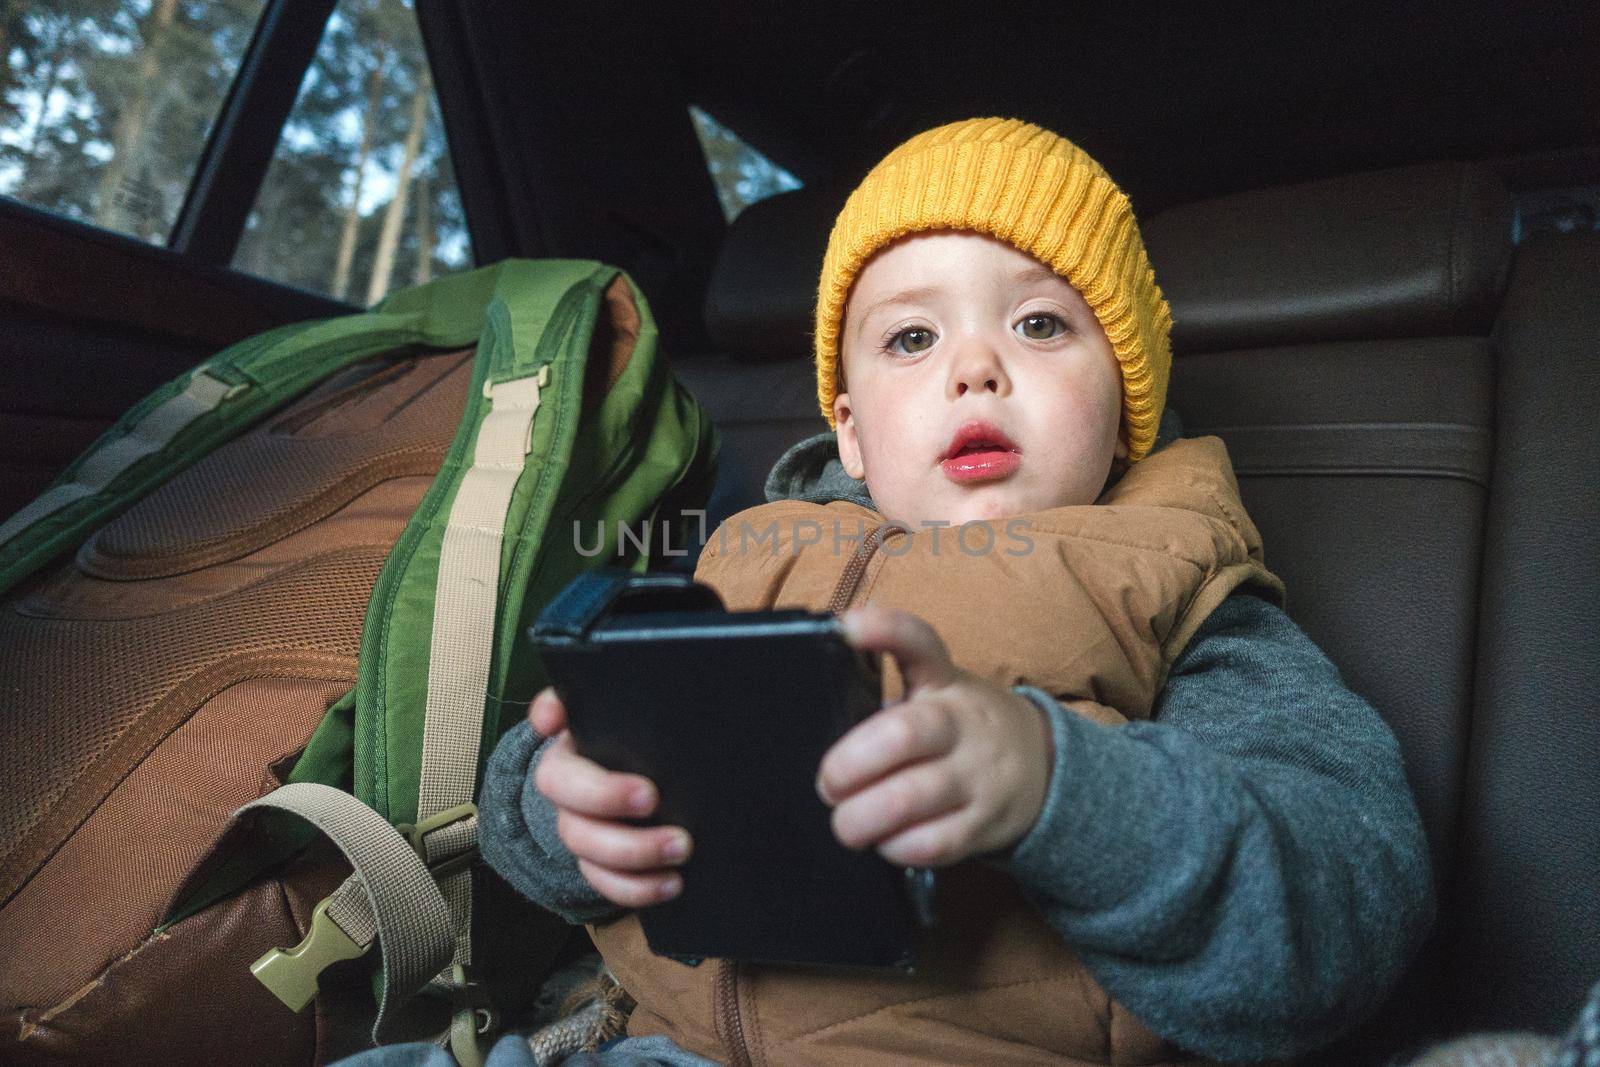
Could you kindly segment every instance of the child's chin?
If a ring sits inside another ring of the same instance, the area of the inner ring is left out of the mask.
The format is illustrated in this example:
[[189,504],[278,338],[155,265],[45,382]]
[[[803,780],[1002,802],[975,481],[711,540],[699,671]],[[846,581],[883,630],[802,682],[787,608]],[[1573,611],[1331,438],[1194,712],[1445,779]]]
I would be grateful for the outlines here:
[[1093,496],[1086,499],[1063,499],[1063,493],[1047,494],[1031,493],[1016,485],[1007,483],[998,483],[990,486],[974,487],[951,509],[955,516],[950,519],[951,525],[959,525],[966,522],[1003,520],[1012,517],[1077,504],[1093,504]]
[[1001,520],[1032,509],[1008,486],[996,484],[991,486],[973,487],[954,508],[955,516],[950,519],[953,526],[969,522]]

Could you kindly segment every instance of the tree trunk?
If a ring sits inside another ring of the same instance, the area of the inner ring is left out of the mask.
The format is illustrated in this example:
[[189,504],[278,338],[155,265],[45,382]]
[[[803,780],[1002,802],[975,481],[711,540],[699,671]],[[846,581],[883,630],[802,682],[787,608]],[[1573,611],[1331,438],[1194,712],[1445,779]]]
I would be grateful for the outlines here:
[[[253,231],[247,230],[241,240],[232,265],[235,270],[284,281],[281,258],[289,253],[289,246],[280,243],[273,225],[277,220],[291,216],[285,208],[285,185],[280,182],[263,182],[253,212],[259,219],[258,227]],[[296,269],[296,283],[315,290],[316,282],[307,277],[302,279]],[[292,232],[292,225],[284,227],[287,232]]]
[[418,247],[414,282],[419,285],[428,283],[432,278],[432,264],[435,242],[431,219],[431,184],[427,176],[423,175],[416,180],[417,192],[416,228]]
[[395,192],[386,208],[374,259],[367,295],[367,305],[375,303],[388,292],[411,185],[411,173],[420,148],[431,90],[431,80],[425,72],[420,78],[411,103],[410,124],[405,141],[401,165],[397,174]]
[[12,0],[0,0],[0,87],[4,86],[8,73],[8,52],[10,41],[10,28],[13,20],[20,12],[16,10]]
[[367,104],[356,166],[354,187],[351,202],[345,213],[332,282],[332,295],[337,299],[343,299],[349,288],[350,274],[359,233],[360,203],[364,185],[365,170],[371,154],[377,130],[384,80],[385,64],[380,55],[369,78]]
[[[8,65],[8,54],[9,32],[10,23],[13,16],[12,6],[9,0],[0,0],[0,65]],[[0,84],[2,84],[6,71],[0,71]]]
[[136,85],[119,112],[113,131],[113,151],[99,182],[94,221],[97,225],[125,231],[126,227],[118,196],[124,176],[132,170],[136,154],[143,136],[151,88],[156,78],[161,76],[161,51],[177,10],[177,0],[155,0],[141,32],[142,41],[138,57]]

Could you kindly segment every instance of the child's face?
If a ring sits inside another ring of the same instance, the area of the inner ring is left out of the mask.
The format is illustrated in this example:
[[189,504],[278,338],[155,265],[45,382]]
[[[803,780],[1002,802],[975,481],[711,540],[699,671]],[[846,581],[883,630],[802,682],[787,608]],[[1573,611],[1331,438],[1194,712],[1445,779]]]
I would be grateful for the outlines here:
[[1128,454],[1120,434],[1123,378],[1111,345],[1096,317],[1073,286],[1037,260],[1005,243],[973,232],[934,231],[903,238],[876,254],[858,275],[846,306],[840,339],[845,388],[834,400],[840,456],[847,473],[863,479],[883,515],[910,523],[990,519],[1096,500],[1116,458]]

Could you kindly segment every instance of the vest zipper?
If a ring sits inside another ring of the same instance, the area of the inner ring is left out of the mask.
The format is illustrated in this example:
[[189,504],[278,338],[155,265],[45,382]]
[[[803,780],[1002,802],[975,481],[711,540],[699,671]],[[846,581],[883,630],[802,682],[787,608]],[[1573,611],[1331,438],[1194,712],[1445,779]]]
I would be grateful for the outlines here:
[[826,608],[829,613],[837,615],[847,609],[858,591],[868,565],[888,533],[892,531],[903,531],[904,528],[891,523],[883,523],[867,535],[847,562]]
[[717,1018],[717,1026],[725,1043],[731,1051],[730,1067],[753,1067],[744,1033],[738,997],[738,965],[736,961],[725,959],[718,961],[719,970],[716,981],[715,999]]
[[[752,1067],[752,1061],[744,1032],[738,993],[738,965],[735,960],[719,960],[715,995],[716,1027],[731,1053],[730,1067]],[[888,532],[904,528],[886,523],[877,527],[865,537],[846,565],[827,606],[827,612],[838,614],[845,610],[856,595],[867,567]]]

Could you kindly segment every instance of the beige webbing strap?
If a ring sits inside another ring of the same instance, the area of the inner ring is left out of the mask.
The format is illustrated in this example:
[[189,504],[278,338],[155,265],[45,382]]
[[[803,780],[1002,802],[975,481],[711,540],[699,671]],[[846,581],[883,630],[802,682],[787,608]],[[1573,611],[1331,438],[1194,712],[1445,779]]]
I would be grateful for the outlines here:
[[[315,826],[339,847],[355,871],[319,908],[358,951],[378,940],[383,957],[383,980],[373,1038],[378,1041],[389,1012],[417,992],[449,964],[456,940],[451,914],[428,867],[403,836],[381,816],[348,793],[316,782],[288,784],[240,808],[235,817],[257,807],[290,811]],[[315,976],[326,962],[308,958],[306,967],[297,965],[316,931],[298,949],[268,953],[251,970],[293,1008],[295,999],[304,1004],[315,991]],[[333,958],[346,958],[357,951],[339,953]]]
[[194,371],[184,390],[157,406],[131,427],[127,433],[90,454],[84,461],[71,482],[53,487],[0,525],[0,544],[4,544],[32,525],[78,500],[102,491],[117,477],[140,460],[165,448],[181,431],[203,415],[217,408],[221,402],[247,386],[232,386],[210,375],[203,368]]
[[373,905],[364,882],[359,872],[354,872],[326,899],[328,915],[350,939],[364,950],[369,948],[379,935]]
[[[454,499],[441,549],[430,649],[418,809],[418,824],[474,799],[496,616],[504,526],[513,491],[524,470],[531,443],[532,422],[550,369],[545,365],[534,375],[484,387],[492,407],[478,431],[472,467],[466,472]],[[471,872],[464,869],[442,878],[440,884],[456,922],[457,942],[453,963],[471,963]],[[457,832],[446,826],[437,833]]]

